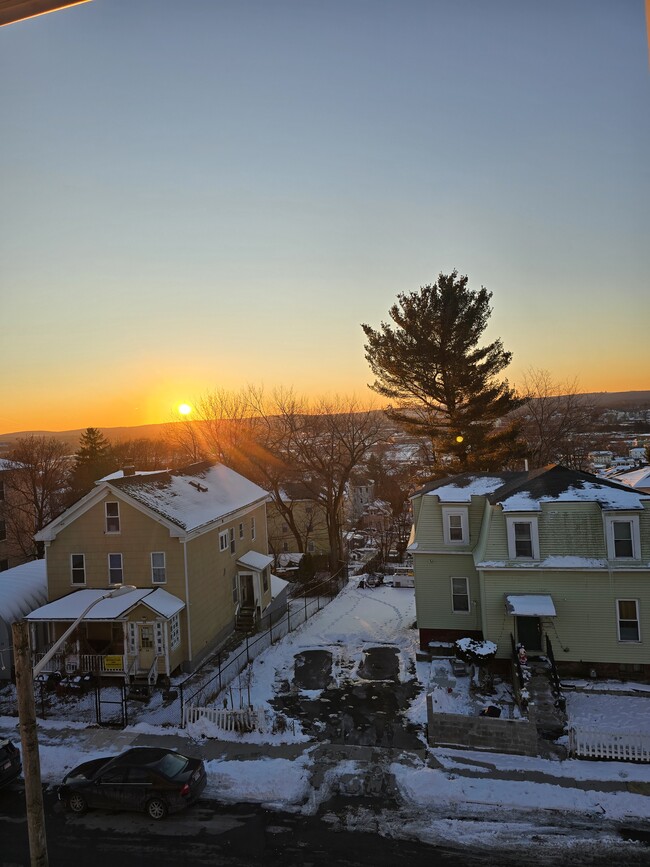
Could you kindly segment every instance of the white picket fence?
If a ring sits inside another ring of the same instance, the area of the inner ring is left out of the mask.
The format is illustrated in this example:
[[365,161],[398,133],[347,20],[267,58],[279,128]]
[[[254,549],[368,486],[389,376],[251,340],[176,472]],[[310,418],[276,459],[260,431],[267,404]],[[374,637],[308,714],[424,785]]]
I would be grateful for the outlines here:
[[606,731],[581,727],[570,727],[569,732],[569,753],[574,756],[625,761],[650,762],[650,734],[641,732],[618,732]]
[[183,727],[200,720],[205,719],[222,730],[238,732],[249,732],[255,730],[264,730],[265,716],[263,709],[250,708],[238,710],[226,709],[211,707],[205,707],[186,705],[183,708]]

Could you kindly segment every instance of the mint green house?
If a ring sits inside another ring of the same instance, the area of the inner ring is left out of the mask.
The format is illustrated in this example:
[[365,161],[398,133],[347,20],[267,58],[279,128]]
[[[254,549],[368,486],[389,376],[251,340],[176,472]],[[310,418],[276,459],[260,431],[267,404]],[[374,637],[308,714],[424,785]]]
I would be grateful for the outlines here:
[[553,465],[529,472],[467,473],[428,484],[412,495],[414,521],[409,550],[414,562],[417,621],[422,649],[432,649],[466,636],[494,641],[498,646],[497,659],[509,660],[514,644],[523,644],[530,655],[552,652],[562,674],[650,677],[650,495],[593,475]]

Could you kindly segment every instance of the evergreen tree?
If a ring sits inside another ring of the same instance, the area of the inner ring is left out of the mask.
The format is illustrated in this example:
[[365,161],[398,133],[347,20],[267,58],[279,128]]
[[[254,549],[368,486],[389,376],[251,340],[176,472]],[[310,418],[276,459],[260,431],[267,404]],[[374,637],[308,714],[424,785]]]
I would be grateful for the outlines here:
[[86,429],[80,438],[79,447],[75,455],[75,462],[71,477],[71,500],[75,500],[92,490],[95,482],[116,468],[115,461],[112,455],[110,443],[99,429],[90,427]]
[[522,403],[506,380],[500,381],[497,376],[510,364],[511,353],[505,351],[500,338],[482,347],[479,343],[492,311],[490,305],[492,294],[483,287],[478,291],[469,290],[467,276],[460,276],[455,270],[449,275],[440,274],[436,283],[421,288],[419,292],[401,293],[389,312],[394,324],[382,322],[379,331],[364,324],[366,358],[376,378],[371,388],[392,401],[386,414],[410,432],[430,437],[440,469],[442,456],[452,456],[452,463],[445,466],[446,471],[485,470],[506,467],[523,452],[517,423],[504,423],[504,418]]

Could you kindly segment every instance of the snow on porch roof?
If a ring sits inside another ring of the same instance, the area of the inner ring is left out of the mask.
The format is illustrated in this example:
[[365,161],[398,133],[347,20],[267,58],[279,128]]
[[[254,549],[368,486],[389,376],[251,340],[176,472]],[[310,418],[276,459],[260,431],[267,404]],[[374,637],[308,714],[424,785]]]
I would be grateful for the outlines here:
[[556,616],[556,611],[551,595],[506,595],[506,609],[508,614],[519,616],[539,616],[541,617]]
[[250,550],[242,556],[238,558],[237,563],[247,568],[250,568],[256,571],[261,571],[273,562],[273,557],[268,555],[264,555],[256,551]]
[[85,615],[84,620],[93,621],[102,621],[113,620],[121,617],[138,603],[142,602],[167,618],[183,608],[183,602],[160,588],[139,589],[112,598],[100,599],[107,591],[99,589],[87,589],[75,591],[32,612],[26,618],[31,621],[73,621],[80,617],[93,600],[102,599]]

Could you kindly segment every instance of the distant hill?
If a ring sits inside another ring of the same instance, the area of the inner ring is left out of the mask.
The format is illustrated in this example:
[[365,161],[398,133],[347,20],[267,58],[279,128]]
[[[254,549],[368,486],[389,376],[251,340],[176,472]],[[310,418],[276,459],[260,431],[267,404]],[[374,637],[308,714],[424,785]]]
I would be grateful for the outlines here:
[[[585,395],[604,410],[610,409],[617,410],[635,410],[650,409],[650,389],[641,391],[615,392],[605,392],[589,393]],[[171,423],[162,423],[136,426],[108,427],[100,428],[101,432],[110,440],[115,442],[143,438],[156,440],[165,438],[166,432]],[[81,435],[86,428],[72,430],[58,431],[30,430],[0,434],[0,451],[7,451],[18,438],[34,435],[41,436],[51,436],[69,443],[72,451],[76,450]]]
[[[155,440],[164,438],[166,430],[171,423],[165,423],[126,427],[104,427],[99,429],[108,439],[114,442],[145,438]],[[77,448],[81,436],[87,428],[72,430],[60,431],[38,430],[30,430],[0,434],[0,448],[11,446],[17,439],[33,435],[51,437],[69,443],[73,451]]]
[[637,410],[650,409],[650,390],[643,391],[615,392],[606,392],[588,393],[584,395],[605,410],[609,409],[620,410]]

